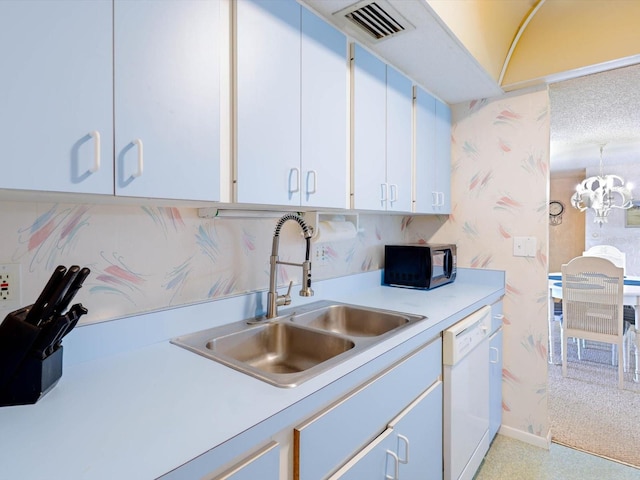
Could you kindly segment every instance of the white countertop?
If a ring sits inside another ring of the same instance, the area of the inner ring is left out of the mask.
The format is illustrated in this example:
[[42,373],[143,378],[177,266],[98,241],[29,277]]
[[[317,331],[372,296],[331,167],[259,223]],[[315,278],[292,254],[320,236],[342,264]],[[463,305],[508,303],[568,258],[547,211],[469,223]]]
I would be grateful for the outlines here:
[[[504,274],[491,271],[491,281],[483,280],[482,271],[470,271],[468,275],[460,274],[456,283],[428,291],[379,286],[379,273],[318,282],[315,286],[316,296],[311,301],[326,299],[423,315],[428,317],[326,372],[294,388],[278,388],[169,343],[171,337],[211,326],[196,318],[180,322],[185,331],[174,325],[187,311],[192,318],[195,312],[210,314],[232,308],[217,302],[167,311],[118,321],[113,324],[80,328],[82,332],[68,337],[69,353],[75,360],[65,364],[63,376],[55,387],[33,406],[0,407],[0,480],[58,478],[73,479],[149,479],[156,478],[198,456],[305,398],[420,333],[430,331],[435,335],[482,305],[489,299],[496,300],[504,294]],[[109,338],[104,329],[136,329],[135,321],[147,326],[155,321],[168,336],[149,345],[131,346],[124,350],[91,358],[89,354],[77,352],[98,339],[88,337]],[[84,347],[73,345],[82,341]]]

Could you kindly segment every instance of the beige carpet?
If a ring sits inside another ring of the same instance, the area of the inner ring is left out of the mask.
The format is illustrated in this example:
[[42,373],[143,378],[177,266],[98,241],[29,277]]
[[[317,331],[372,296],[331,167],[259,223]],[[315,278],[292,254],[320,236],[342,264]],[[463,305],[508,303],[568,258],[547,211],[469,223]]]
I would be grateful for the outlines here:
[[[577,361],[576,345],[570,344],[567,352],[569,356],[567,377],[562,377],[561,365],[549,365],[549,375],[548,394],[552,437],[553,441],[574,448],[615,460],[640,468],[640,384],[632,382],[631,373],[625,374],[624,390],[617,389],[617,368],[611,365],[611,345],[593,343],[584,351],[583,360]],[[559,340],[556,341],[557,351],[559,353]],[[634,356],[630,358],[633,364]]]

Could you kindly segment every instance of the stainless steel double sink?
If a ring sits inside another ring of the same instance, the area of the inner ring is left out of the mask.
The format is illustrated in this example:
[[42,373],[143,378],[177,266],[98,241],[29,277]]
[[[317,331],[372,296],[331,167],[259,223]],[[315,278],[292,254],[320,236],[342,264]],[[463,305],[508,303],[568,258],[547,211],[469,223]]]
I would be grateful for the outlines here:
[[170,342],[279,387],[293,387],[335,366],[413,323],[423,320],[427,317],[328,301],[319,301],[284,311],[276,318],[268,320],[244,320],[174,338]]

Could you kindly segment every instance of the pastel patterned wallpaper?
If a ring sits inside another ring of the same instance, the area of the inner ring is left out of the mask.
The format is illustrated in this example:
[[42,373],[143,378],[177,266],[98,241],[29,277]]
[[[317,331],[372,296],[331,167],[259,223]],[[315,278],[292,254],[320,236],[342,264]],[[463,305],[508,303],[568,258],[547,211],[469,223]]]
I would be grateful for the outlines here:
[[[504,346],[503,393],[504,425],[540,437],[548,436],[547,401],[547,306],[548,224],[547,220],[549,136],[548,95],[546,90],[453,106],[454,125],[452,135],[452,214],[448,216],[405,216],[382,214],[360,214],[358,234],[353,238],[325,243],[326,263],[313,263],[313,278],[322,279],[381,269],[384,243],[407,241],[457,242],[459,266],[506,270],[507,291],[504,303]],[[22,267],[22,306],[33,302],[57,264],[90,266],[92,273],[77,297],[90,311],[83,319],[84,324],[267,289],[272,236],[278,218],[244,219],[202,219],[195,208],[6,202],[0,202],[0,263],[20,263]],[[287,222],[281,232],[280,259],[296,262],[302,260],[304,243],[294,222]],[[512,257],[512,236],[536,236],[537,257]],[[280,284],[284,286],[290,279],[299,284],[300,269],[287,267],[279,271]]]
[[[414,217],[407,226],[406,239],[413,241],[455,242],[458,246],[458,266],[505,270],[507,283],[504,306],[503,425],[546,439],[549,429],[547,406],[547,377],[548,247],[549,135],[549,103],[547,90],[457,105],[453,108],[452,157],[452,215],[437,222],[421,217]],[[538,240],[535,258],[512,256],[514,236],[533,236]]]
[[[81,323],[89,323],[255,291],[268,289],[269,259],[274,231],[278,218],[200,219],[196,208],[2,202],[0,206],[0,263],[20,263],[22,273],[22,306],[33,303],[56,266],[77,264],[91,268],[91,273],[75,300],[84,304],[90,310]],[[313,278],[318,280],[378,269],[382,266],[383,244],[402,240],[402,216],[361,214],[359,223],[360,229],[354,238],[323,243],[326,261],[313,263]],[[296,222],[286,222],[280,236],[280,259],[298,263],[304,259],[304,242]],[[299,285],[301,273],[298,267],[280,267],[279,283],[284,286],[291,280]],[[16,308],[4,308],[0,303],[0,315]]]

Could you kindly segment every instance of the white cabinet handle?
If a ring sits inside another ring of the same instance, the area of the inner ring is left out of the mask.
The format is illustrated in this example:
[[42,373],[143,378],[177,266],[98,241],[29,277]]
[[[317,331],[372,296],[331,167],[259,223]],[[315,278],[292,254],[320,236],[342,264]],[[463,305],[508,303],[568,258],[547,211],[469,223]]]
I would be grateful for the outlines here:
[[[291,193],[295,193],[299,191],[300,189],[300,169],[295,167],[290,169],[289,176],[289,192]],[[296,178],[294,182],[292,182],[292,178]]]
[[[310,170],[307,174],[306,184],[307,194],[315,194],[317,191],[317,172],[314,170]],[[310,187],[309,189],[309,181],[310,177],[313,180],[311,189]]]
[[496,364],[499,362],[500,358],[500,353],[498,348],[494,347],[490,347],[490,351],[493,352],[495,352],[495,360],[491,359],[490,358],[490,363],[495,364]]
[[[407,464],[409,461],[409,446],[410,448],[409,440],[406,436],[399,434],[397,436],[399,441],[402,440],[405,445],[405,455],[403,459],[400,458],[398,453],[399,461],[399,462],[403,464]],[[399,444],[401,442],[398,442],[398,451],[400,451]]]
[[393,203],[397,201],[397,185],[395,184],[391,184],[389,185],[390,195],[390,200],[389,198],[390,203]]
[[383,205],[387,202],[388,194],[387,196],[388,190],[388,184],[384,183],[382,183],[381,186],[381,196],[380,200],[382,205]]
[[133,143],[137,148],[138,153],[137,158],[137,171],[131,176],[134,178],[140,177],[143,173],[144,163],[144,159],[143,144],[142,140],[138,138]]
[[438,192],[433,191],[432,194],[432,206],[434,207],[438,206],[439,196],[438,197]]
[[90,173],[95,173],[100,169],[101,163],[101,139],[99,131],[93,131],[89,134],[94,140],[94,164],[89,170]]
[[439,192],[439,196],[440,200],[439,202],[439,206],[444,206],[445,201],[444,198],[444,194],[443,192]]
[[[396,453],[390,450],[386,450],[387,458],[391,456],[394,462],[394,475],[392,476],[388,475],[385,470],[385,479],[388,480],[399,480],[399,464],[400,462],[398,457]],[[388,469],[388,466],[385,467]]]

